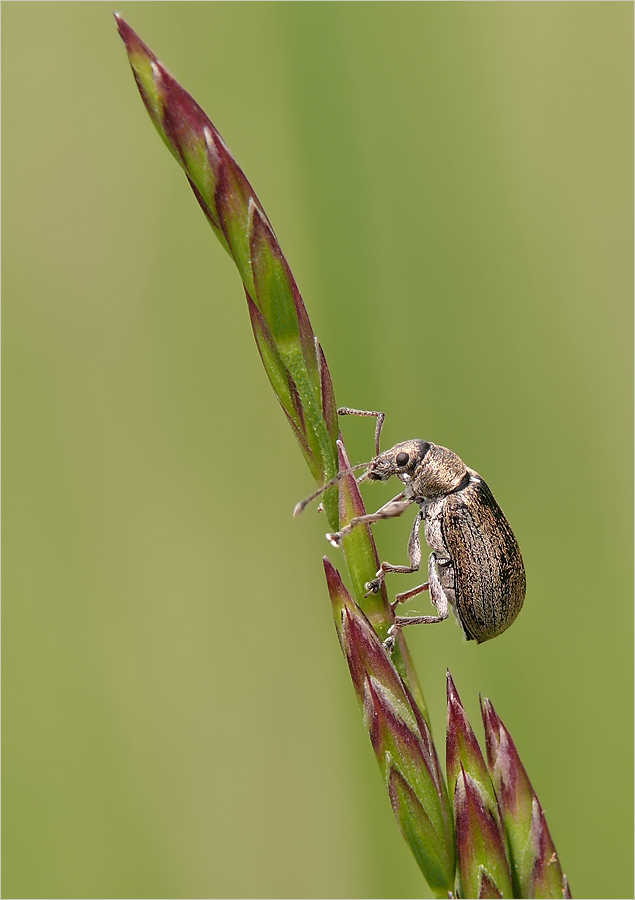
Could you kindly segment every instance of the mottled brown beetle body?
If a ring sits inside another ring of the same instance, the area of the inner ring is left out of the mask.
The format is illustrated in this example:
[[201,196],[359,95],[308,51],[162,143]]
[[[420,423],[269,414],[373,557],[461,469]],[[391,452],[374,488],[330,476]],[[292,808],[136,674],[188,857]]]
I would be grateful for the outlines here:
[[[375,440],[377,454],[359,480],[388,480],[393,475],[404,484],[404,490],[375,513],[354,519],[340,531],[326,536],[335,546],[339,546],[342,537],[359,524],[368,524],[400,515],[415,502],[420,507],[408,545],[410,566],[397,566],[383,562],[374,580],[366,585],[369,593],[378,591],[387,573],[411,573],[419,570],[421,562],[420,526],[423,521],[425,538],[432,550],[428,562],[428,582],[396,596],[392,609],[427,589],[438,616],[395,617],[391,632],[404,625],[443,622],[451,608],[467,639],[482,643],[502,633],[514,622],[524,602],[526,582],[522,556],[512,529],[486,483],[451,450],[423,440],[410,440],[396,445],[383,453],[379,453],[379,438],[384,418],[382,413],[340,408],[340,415],[361,415],[378,417]],[[296,508],[297,513],[306,505],[307,500]]]
[[[525,597],[525,571],[519,546],[511,528],[488,486],[474,470],[465,467],[465,482],[454,490],[421,503],[418,496],[414,500],[420,503],[425,525],[425,541],[438,554],[436,562],[440,580],[452,609],[468,640],[473,639],[480,643],[499,635],[511,625],[520,611]],[[449,565],[441,565],[441,558],[449,558]]]
[[[502,633],[513,623],[523,604],[525,593],[525,572],[520,549],[510,526],[486,483],[451,450],[425,441],[411,440],[399,444],[372,460],[367,469],[366,479],[383,481],[394,475],[405,485],[404,500],[420,505],[419,519],[423,519],[425,540],[434,552],[434,562],[441,587],[467,639],[481,643]],[[411,557],[411,568],[419,569],[420,558]],[[378,572],[378,579],[368,587],[377,590],[382,576]],[[384,565],[380,572],[392,571]],[[415,526],[413,536],[419,532]]]

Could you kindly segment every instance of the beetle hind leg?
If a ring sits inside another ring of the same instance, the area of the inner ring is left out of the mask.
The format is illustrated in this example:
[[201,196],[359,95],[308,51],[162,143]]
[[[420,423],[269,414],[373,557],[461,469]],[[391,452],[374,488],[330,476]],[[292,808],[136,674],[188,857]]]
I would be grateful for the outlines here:
[[385,646],[391,650],[394,645],[396,630],[410,625],[423,624],[434,624],[439,623],[447,619],[449,615],[449,605],[447,596],[440,581],[437,569],[437,557],[435,553],[431,553],[428,562],[428,583],[396,596],[395,606],[398,602],[404,602],[427,589],[429,590],[431,601],[437,610],[438,616],[428,616],[396,617],[388,632],[388,637]]

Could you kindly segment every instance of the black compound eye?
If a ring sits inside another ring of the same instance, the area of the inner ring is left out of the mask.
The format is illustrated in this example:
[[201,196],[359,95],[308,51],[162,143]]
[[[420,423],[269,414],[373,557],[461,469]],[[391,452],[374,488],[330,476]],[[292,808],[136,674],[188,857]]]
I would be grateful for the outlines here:
[[396,463],[400,468],[408,464],[409,458],[409,454],[402,451],[397,455],[396,459]]

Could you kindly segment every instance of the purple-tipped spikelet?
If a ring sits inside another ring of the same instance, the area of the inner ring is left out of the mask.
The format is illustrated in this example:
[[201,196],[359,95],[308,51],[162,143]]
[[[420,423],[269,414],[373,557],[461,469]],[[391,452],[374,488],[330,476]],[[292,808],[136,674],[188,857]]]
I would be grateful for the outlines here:
[[468,720],[449,671],[447,677],[447,712],[446,765],[449,795],[454,807],[460,889],[460,897],[473,897],[488,896],[509,898],[513,897],[511,876],[504,834],[500,819],[496,796],[481,750]]
[[486,699],[480,703],[485,731],[488,765],[498,800],[502,820],[507,837],[510,853],[514,891],[514,896],[524,898],[571,898],[568,882],[564,874],[539,801],[509,733],[496,713],[490,701]]
[[[268,377],[298,441],[313,476],[320,485],[337,473],[337,457],[335,442],[338,434],[337,411],[331,379],[323,352],[314,334],[300,293],[268,219],[251,185],[213,124],[198,104],[181,86],[123,19],[117,14],[116,19],[141,96],[152,121],[169,150],[183,168],[191,188],[216,236],[234,260],[243,282],[255,339]],[[336,492],[332,490],[326,494],[324,502],[331,527],[337,529]]]
[[428,725],[408,688],[396,669],[371,624],[349,595],[337,571],[325,556],[324,565],[338,636],[347,661],[355,690],[362,707],[365,721],[399,826],[431,888],[440,896],[446,896],[453,889],[455,868],[452,818],[443,777]]

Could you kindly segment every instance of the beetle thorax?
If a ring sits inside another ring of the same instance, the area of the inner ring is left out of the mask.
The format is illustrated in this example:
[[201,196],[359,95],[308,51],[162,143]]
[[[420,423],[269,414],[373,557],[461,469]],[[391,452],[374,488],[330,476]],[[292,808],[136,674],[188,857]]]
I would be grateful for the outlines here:
[[413,472],[412,485],[416,496],[429,499],[450,493],[458,488],[467,473],[467,468],[459,456],[449,449],[430,443],[430,448]]

